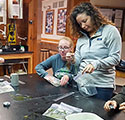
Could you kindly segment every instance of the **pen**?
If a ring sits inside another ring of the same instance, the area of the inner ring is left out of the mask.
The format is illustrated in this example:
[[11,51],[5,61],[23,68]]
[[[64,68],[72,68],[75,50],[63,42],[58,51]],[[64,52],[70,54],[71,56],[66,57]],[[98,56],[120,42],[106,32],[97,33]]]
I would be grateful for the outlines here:
[[73,95],[75,92],[69,92],[71,93],[67,93],[53,100],[55,102],[56,102],[69,96]]

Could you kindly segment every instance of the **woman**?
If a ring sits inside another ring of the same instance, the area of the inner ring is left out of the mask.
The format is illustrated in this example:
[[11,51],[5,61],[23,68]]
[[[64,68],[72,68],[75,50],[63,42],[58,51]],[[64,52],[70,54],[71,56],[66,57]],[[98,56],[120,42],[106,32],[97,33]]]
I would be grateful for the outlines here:
[[106,111],[110,111],[111,110],[110,105],[114,106],[113,107],[113,109],[117,109],[122,110],[125,112],[125,85],[124,85],[121,91],[121,92],[116,95],[110,100],[105,103],[104,108]]
[[[62,37],[64,38],[60,39],[58,46],[59,53],[50,57],[46,60],[37,65],[36,68],[35,68],[39,76],[40,75],[42,77],[43,77],[48,80],[51,81],[53,80],[53,77],[54,76],[55,77],[59,79],[61,79],[60,83],[62,86],[68,83],[69,80],[72,80],[73,74],[75,74],[76,71],[77,73],[75,66],[76,65],[69,64],[71,63],[67,61],[66,58],[66,54],[70,52],[72,52],[74,46],[73,42],[70,38],[66,37]],[[48,74],[46,71],[47,70],[50,68],[52,68],[53,72],[53,76]]]
[[[82,3],[74,8],[70,15],[71,27],[72,35],[75,36],[79,37],[79,38],[76,45],[75,58],[75,64],[79,65],[79,68],[82,73],[90,73],[85,75],[85,76],[89,75],[89,79],[94,82],[94,86],[95,86],[97,90],[97,94],[94,97],[106,100],[110,99],[112,96],[114,86],[115,72],[115,66],[119,63],[120,59],[121,49],[121,37],[119,32],[112,22],[106,19],[99,11],[99,10],[90,3],[88,2],[84,2],[86,3]],[[83,76],[83,82],[84,80],[84,74]]]

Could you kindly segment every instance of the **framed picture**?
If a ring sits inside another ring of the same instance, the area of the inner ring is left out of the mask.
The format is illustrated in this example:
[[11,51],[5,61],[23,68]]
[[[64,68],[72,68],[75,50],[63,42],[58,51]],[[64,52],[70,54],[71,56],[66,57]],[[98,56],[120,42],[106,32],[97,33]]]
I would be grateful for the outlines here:
[[7,10],[6,6],[6,2],[8,1],[4,0],[0,0],[0,26],[2,24],[6,24],[6,17],[7,19],[6,14],[6,8]]
[[54,16],[54,10],[47,10],[46,13],[46,18],[45,29],[45,33],[48,34],[53,34],[53,30]]
[[66,21],[67,13],[67,9],[65,8],[62,9],[62,8],[58,10],[57,23],[57,35],[65,35],[66,29]]

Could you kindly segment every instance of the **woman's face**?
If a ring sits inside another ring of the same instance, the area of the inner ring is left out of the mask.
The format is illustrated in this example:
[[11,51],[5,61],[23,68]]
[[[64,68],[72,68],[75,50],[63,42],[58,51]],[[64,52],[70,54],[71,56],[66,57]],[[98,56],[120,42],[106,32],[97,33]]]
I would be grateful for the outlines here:
[[65,60],[66,60],[66,55],[69,51],[70,53],[72,49],[70,45],[70,42],[64,39],[62,39],[59,43],[58,47],[59,53],[60,54],[62,59]]
[[86,15],[85,13],[80,13],[82,14],[78,14],[76,18],[77,23],[79,24],[81,28],[87,32],[92,32],[94,30],[93,27],[91,19],[91,17]]

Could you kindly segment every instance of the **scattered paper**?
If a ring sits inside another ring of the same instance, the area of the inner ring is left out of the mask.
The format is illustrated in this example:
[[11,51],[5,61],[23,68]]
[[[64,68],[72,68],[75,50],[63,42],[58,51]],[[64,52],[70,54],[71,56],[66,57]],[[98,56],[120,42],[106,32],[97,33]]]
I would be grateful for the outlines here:
[[13,87],[11,86],[9,82],[5,81],[1,82],[0,83],[0,94],[8,92],[14,91]]
[[82,109],[72,106],[69,105],[62,102],[59,104],[52,104],[51,107],[42,115],[46,116],[59,120],[65,120],[65,118],[66,116],[71,114],[74,113],[78,113],[82,112]]

